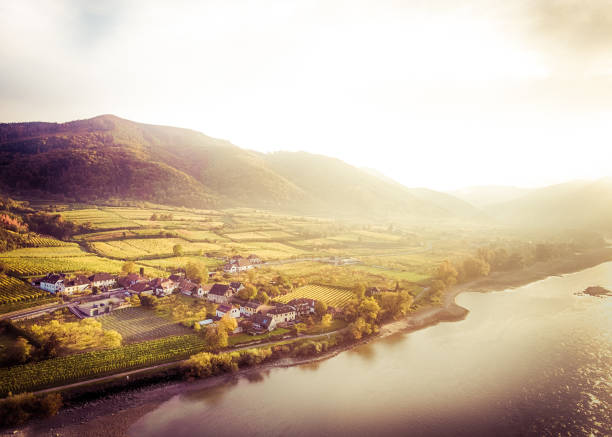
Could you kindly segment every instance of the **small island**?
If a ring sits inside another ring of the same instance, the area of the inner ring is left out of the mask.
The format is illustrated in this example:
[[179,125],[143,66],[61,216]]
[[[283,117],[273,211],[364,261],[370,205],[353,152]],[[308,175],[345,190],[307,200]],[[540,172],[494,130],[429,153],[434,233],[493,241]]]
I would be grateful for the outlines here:
[[611,296],[612,292],[600,286],[591,286],[586,288],[582,293],[588,295],[593,296]]

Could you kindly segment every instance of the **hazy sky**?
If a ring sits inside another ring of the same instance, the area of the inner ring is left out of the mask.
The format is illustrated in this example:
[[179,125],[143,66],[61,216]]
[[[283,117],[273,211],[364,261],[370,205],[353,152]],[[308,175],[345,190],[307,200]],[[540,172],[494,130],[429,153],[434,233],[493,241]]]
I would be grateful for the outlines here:
[[479,184],[545,185],[570,179],[612,176],[612,0],[557,0],[289,1],[158,1],[4,0],[0,2],[0,121],[65,121],[109,113],[137,121],[186,127],[259,151],[301,150],[335,156],[352,164],[374,168],[407,185],[447,189]]

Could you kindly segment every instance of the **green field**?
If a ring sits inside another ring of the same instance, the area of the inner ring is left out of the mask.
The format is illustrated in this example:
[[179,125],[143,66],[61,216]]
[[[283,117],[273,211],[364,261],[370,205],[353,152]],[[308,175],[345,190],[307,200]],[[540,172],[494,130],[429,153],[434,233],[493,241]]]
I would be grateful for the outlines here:
[[0,258],[0,259],[6,266],[9,272],[22,276],[43,275],[50,272],[98,272],[119,273],[123,264],[122,262],[104,258],[93,255],[88,256],[74,257],[52,257],[38,258],[34,257],[14,258]]
[[120,228],[139,227],[139,225],[133,221],[124,218],[108,209],[109,208],[103,209],[91,208],[89,209],[80,209],[63,211],[61,215],[67,220],[80,224],[90,223],[93,229],[113,229]]
[[109,330],[115,330],[122,335],[124,344],[149,340],[176,335],[182,335],[191,333],[191,330],[179,324],[171,322],[167,319],[157,316],[153,310],[140,307],[135,307],[116,310],[107,315],[101,316],[96,319],[102,323],[103,328]]
[[90,378],[102,376],[119,372],[187,358],[192,354],[202,351],[205,345],[201,337],[194,335],[181,335],[132,344],[118,348],[75,354],[7,368],[0,368],[0,396],[6,396],[8,392],[19,393],[70,383]]
[[315,285],[305,285],[307,286],[300,287],[285,295],[274,299],[274,300],[282,303],[286,303],[297,298],[308,298],[318,300],[335,307],[342,307],[350,300],[354,298],[353,292],[347,289],[335,287]]
[[85,252],[77,245],[73,243],[71,246],[51,247],[47,247],[21,248],[6,252],[0,253],[0,259],[11,258],[44,258],[48,257],[55,258],[90,256],[91,254]]
[[23,281],[0,273],[0,305],[13,304],[24,302],[30,302],[49,297],[49,293],[34,287]]
[[303,250],[299,249],[277,242],[261,242],[237,243],[235,242],[226,244],[225,247],[229,249],[233,249],[242,255],[255,254],[264,259],[282,259],[296,257],[308,253]]

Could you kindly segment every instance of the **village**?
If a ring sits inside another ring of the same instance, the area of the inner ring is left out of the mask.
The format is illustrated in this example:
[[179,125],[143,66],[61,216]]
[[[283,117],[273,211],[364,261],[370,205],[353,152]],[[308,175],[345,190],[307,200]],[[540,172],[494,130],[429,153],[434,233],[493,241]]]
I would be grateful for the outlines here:
[[[158,277],[148,278],[141,266],[139,273],[130,273],[122,276],[101,272],[90,276],[80,275],[69,277],[63,273],[50,273],[43,277],[32,280],[32,285],[53,294],[75,303],[67,307],[79,319],[101,316],[117,310],[130,307],[134,301],[132,297],[153,296],[159,298],[177,294],[203,299],[213,304],[214,311],[208,318],[197,321],[201,328],[213,327],[224,317],[235,319],[238,325],[230,334],[246,333],[252,335],[258,335],[273,331],[278,328],[289,328],[314,314],[318,300],[306,298],[295,298],[286,303],[272,302],[263,303],[254,298],[240,298],[241,291],[245,289],[245,285],[238,281],[232,281],[226,284],[217,282],[204,284],[186,277],[184,272],[174,273],[167,278]],[[222,266],[222,271],[227,275],[250,270],[262,262],[256,255],[250,255],[245,258],[237,255],[227,259],[227,263]],[[341,313],[342,309],[324,305],[324,311],[334,316]],[[217,272],[210,272],[210,278]]]

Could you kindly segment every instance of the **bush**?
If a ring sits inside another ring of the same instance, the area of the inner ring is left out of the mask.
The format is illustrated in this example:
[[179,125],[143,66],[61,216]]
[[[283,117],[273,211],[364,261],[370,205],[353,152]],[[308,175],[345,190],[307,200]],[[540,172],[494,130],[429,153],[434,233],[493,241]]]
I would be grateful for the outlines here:
[[39,418],[54,416],[62,406],[62,398],[60,394],[55,393],[36,396],[31,393],[24,393],[17,395],[11,395],[4,399],[0,400],[0,426],[11,426],[21,424],[32,418]]

